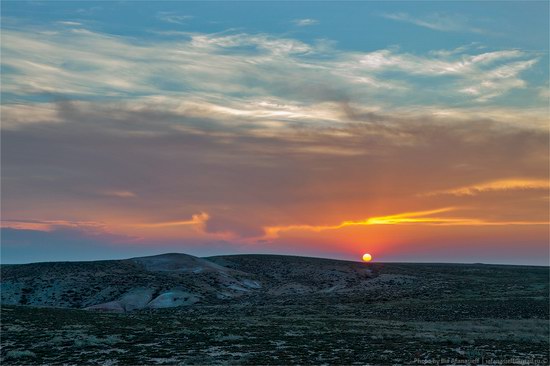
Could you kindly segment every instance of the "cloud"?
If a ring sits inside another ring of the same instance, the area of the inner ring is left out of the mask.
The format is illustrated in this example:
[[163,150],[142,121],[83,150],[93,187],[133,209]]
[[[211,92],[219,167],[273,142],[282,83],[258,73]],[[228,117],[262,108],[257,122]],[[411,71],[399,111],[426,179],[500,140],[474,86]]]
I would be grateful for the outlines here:
[[77,229],[80,231],[88,233],[101,231],[105,229],[105,224],[99,222],[89,221],[80,221],[58,220],[23,220],[5,219],[0,222],[1,228],[9,228],[23,230],[31,230],[48,231],[46,232],[62,229]]
[[461,92],[475,96],[477,96],[477,101],[483,102],[503,94],[512,89],[520,89],[526,87],[526,82],[523,80],[517,77],[519,73],[532,67],[538,60],[529,60],[527,61],[521,61],[512,63],[507,65],[501,66],[488,72],[483,76],[482,76],[478,85],[476,86],[470,86],[460,90]]
[[78,27],[83,25],[82,23],[73,21],[59,21],[56,23],[61,25],[68,26],[73,26]]
[[523,179],[509,179],[499,180],[478,184],[434,192],[429,194],[435,195],[440,194],[449,194],[458,196],[471,195],[475,195],[486,192],[496,192],[503,191],[507,192],[521,190],[539,190],[548,191],[550,188],[550,183],[548,180],[534,179]]
[[329,230],[336,230],[356,226],[387,225],[425,225],[448,226],[488,226],[511,225],[549,225],[550,221],[487,221],[482,219],[470,217],[454,217],[434,216],[434,214],[444,213],[458,210],[451,207],[424,211],[403,213],[365,219],[356,221],[352,220],[344,221],[336,225],[321,226],[305,225],[295,225],[268,227],[264,227],[265,235],[262,239],[274,239],[279,237],[281,233],[292,231],[306,231],[319,232]]
[[[214,34],[190,33],[153,42],[139,42],[132,38],[99,33],[80,28],[58,29],[53,33],[4,29],[3,34],[3,63],[7,71],[2,74],[4,92],[16,96],[17,100],[42,96],[86,99],[95,98],[111,98],[124,99],[160,95],[186,98],[191,94],[213,99],[219,104],[221,100],[234,101],[237,95],[244,97],[286,99],[284,104],[332,101],[351,101],[363,104],[381,104],[399,106],[413,103],[427,105],[435,103],[452,105],[459,100],[464,104],[486,103],[515,89],[528,89],[529,85],[520,75],[538,63],[538,56],[520,50],[502,50],[467,53],[457,52],[417,55],[399,52],[395,49],[383,49],[370,52],[343,51],[320,43],[310,44],[294,39],[264,34]],[[422,88],[423,94],[415,93]]]
[[129,191],[113,190],[112,191],[108,191],[100,192],[100,194],[113,197],[124,198],[134,198],[138,196],[133,192]]
[[303,27],[306,26],[310,26],[314,25],[319,24],[319,21],[314,19],[306,18],[302,19],[297,19],[293,20],[293,23],[297,26]]
[[416,17],[404,12],[397,13],[388,13],[382,14],[382,17],[393,20],[413,24],[422,27],[434,30],[448,32],[457,32],[478,33],[485,34],[489,33],[488,31],[474,26],[470,23],[467,17],[456,14],[433,13],[422,17]]
[[458,54],[463,54],[468,52],[472,50],[481,50],[487,48],[478,42],[471,42],[471,43],[464,45],[459,46],[453,49],[446,49],[434,50],[430,51],[430,54],[437,57],[449,57]]
[[547,102],[550,102],[550,88],[547,86],[543,86],[545,87],[540,87],[539,90],[538,97]]
[[[2,115],[9,128],[2,131],[3,216],[27,219],[57,220],[54,212],[66,212],[75,221],[109,221],[109,232],[149,237],[161,236],[234,240],[262,235],[262,228],[294,225],[329,226],[357,217],[381,218],[381,212],[403,212],[403,204],[428,207],[452,207],[458,204],[451,195],[445,199],[421,194],[440,191],[445,187],[469,187],[472,181],[493,182],[512,171],[518,176],[529,176],[537,180],[548,179],[541,168],[547,164],[547,133],[544,128],[521,124],[526,114],[507,111],[445,111],[436,112],[407,110],[390,112],[374,111],[356,106],[328,103],[315,106],[287,105],[273,100],[254,104],[247,100],[223,108],[216,104],[156,98],[124,102],[59,102],[44,109],[55,111],[56,121],[18,124],[9,121],[10,114]],[[540,191],[530,191],[502,200],[489,197],[469,203],[480,212],[456,218],[473,218],[489,222],[543,221],[547,212]],[[515,211],[504,208],[514,200]],[[117,198],[99,193],[118,192]],[[491,206],[498,214],[482,211]]]
[[174,12],[168,12],[162,11],[164,12],[158,12],[156,16],[157,18],[158,19],[164,22],[182,25],[180,24],[185,24],[190,20],[194,18],[193,16],[189,15],[184,15],[178,14]]
[[193,225],[204,227],[204,224],[209,220],[209,215],[203,212],[199,214],[193,215],[190,220],[181,220],[175,221],[161,222],[141,224],[140,226],[145,227],[160,228],[174,226],[184,226]]
[[336,225],[324,225],[320,226],[304,225],[294,225],[274,227],[265,227],[265,239],[270,239],[277,238],[281,232],[290,231],[310,231],[319,232],[327,230],[336,230],[351,226],[386,225],[419,223],[426,224],[441,224],[448,223],[467,222],[471,225],[471,220],[445,218],[431,217],[429,215],[445,212],[452,211],[454,208],[443,208],[439,209],[425,211],[405,213],[379,217],[374,217],[361,220],[352,220],[344,221]]

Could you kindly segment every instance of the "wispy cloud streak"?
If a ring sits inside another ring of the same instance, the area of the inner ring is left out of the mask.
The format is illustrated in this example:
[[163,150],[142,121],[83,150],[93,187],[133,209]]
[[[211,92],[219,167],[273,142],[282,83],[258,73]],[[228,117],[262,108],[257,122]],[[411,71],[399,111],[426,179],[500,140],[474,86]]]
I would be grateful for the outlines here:
[[486,33],[491,33],[484,29],[477,27],[470,23],[467,17],[456,14],[452,14],[434,13],[419,17],[420,16],[414,16],[400,11],[399,13],[386,13],[382,14],[382,17],[393,20],[413,24],[422,27],[434,30],[448,32]]
[[457,208],[451,207],[425,211],[412,212],[376,217],[372,217],[367,219],[354,221],[344,221],[336,225],[319,226],[309,225],[295,225],[268,227],[264,228],[265,232],[264,239],[274,239],[279,237],[282,233],[292,231],[306,231],[319,232],[329,230],[336,230],[348,227],[359,226],[386,225],[424,225],[447,226],[487,226],[510,225],[548,225],[550,222],[546,221],[489,221],[478,218],[458,217],[450,217],[434,216],[435,214],[451,212],[457,210]]
[[539,179],[505,179],[503,180],[499,180],[461,187],[452,189],[433,192],[429,195],[448,194],[459,196],[471,196],[486,192],[509,192],[527,190],[544,190],[548,191],[550,188],[550,181]]
[[315,25],[319,23],[319,21],[314,19],[309,18],[305,18],[303,19],[297,19],[293,20],[293,23],[298,26],[302,27],[306,26],[310,26]]
[[472,54],[459,53],[416,55],[401,53],[394,49],[384,49],[371,52],[342,51],[319,44],[308,44],[298,40],[262,34],[210,34],[188,33],[176,40],[170,37],[164,41],[152,43],[138,43],[135,39],[98,33],[77,27],[70,29],[61,28],[50,32],[24,31],[8,29],[3,31],[3,64],[9,71],[2,74],[3,90],[23,98],[42,94],[59,95],[72,98],[95,98],[99,97],[122,98],[159,95],[185,95],[191,93],[205,93],[231,99],[237,94],[288,99],[307,103],[331,100],[354,100],[361,103],[376,101],[399,105],[407,102],[418,88],[417,76],[430,76],[435,87],[423,92],[423,104],[429,104],[440,98],[442,89],[451,101],[460,98],[465,103],[486,102],[515,89],[529,87],[520,74],[538,63],[538,56],[517,50],[501,50]]

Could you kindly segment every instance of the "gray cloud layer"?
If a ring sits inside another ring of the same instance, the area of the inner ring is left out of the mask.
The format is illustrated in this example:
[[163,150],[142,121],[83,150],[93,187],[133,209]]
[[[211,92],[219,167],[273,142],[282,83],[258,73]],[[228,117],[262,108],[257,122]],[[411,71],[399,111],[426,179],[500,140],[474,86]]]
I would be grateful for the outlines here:
[[[411,199],[421,194],[507,178],[547,179],[548,153],[547,133],[543,130],[514,127],[488,119],[464,121],[446,118],[393,116],[375,113],[351,113],[353,118],[336,126],[319,127],[306,123],[290,123],[281,128],[264,130],[260,120],[253,124],[245,118],[217,115],[205,109],[190,114],[144,107],[136,111],[123,104],[99,104],[60,102],[55,107],[57,121],[22,125],[2,132],[3,209],[7,213],[51,216],[53,212],[74,212],[81,216],[85,206],[91,211],[139,212],[153,220],[175,220],[205,211],[211,216],[207,229],[214,231],[232,231],[245,236],[258,234],[263,226],[308,221],[311,225],[322,219],[314,211],[347,202],[345,215],[364,217],[381,209],[375,201],[385,202],[384,212],[398,208],[397,201],[405,201],[412,208],[431,202],[438,206],[464,204],[465,198],[430,196]],[[545,220],[544,199],[538,205],[528,201],[546,195],[538,189],[513,198],[527,201],[524,208],[499,213],[495,208],[509,204],[499,199],[491,200],[497,217],[511,216],[524,221],[526,215],[533,219]],[[478,198],[471,202],[483,213],[483,206]],[[343,104],[341,114],[350,115]]]

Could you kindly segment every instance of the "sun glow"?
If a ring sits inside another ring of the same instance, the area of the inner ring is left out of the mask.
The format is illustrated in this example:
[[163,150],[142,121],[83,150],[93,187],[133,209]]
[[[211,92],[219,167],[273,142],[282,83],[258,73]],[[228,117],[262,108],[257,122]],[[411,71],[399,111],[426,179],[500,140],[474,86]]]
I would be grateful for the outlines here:
[[384,225],[400,225],[398,224],[412,225],[416,224],[421,225],[444,226],[494,226],[517,225],[548,225],[548,221],[517,221],[513,220],[493,221],[487,221],[480,218],[470,217],[451,217],[436,215],[435,214],[457,211],[458,207],[448,207],[444,208],[422,211],[412,212],[376,217],[372,217],[367,219],[354,221],[347,220],[335,225],[298,225],[274,226],[264,227],[265,234],[263,239],[271,239],[278,238],[281,233],[292,231],[302,231],[319,232],[327,230],[336,230],[348,227],[359,226]]
[[365,262],[369,262],[373,259],[372,258],[371,254],[367,253],[365,253],[364,255],[363,253],[362,260]]

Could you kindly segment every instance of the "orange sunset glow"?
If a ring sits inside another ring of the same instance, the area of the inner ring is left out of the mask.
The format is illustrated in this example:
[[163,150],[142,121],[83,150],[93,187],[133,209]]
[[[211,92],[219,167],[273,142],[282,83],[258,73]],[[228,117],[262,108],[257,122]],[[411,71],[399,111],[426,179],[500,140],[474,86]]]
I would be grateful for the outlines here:
[[[100,258],[182,251],[197,256],[238,253],[277,253],[359,260],[367,249],[378,261],[469,262],[544,264],[548,259],[549,223],[548,61],[547,39],[515,40],[488,32],[432,27],[381,11],[364,9],[356,14],[371,14],[370,23],[358,18],[353,33],[329,22],[283,20],[260,29],[240,18],[244,23],[196,23],[160,23],[157,29],[130,29],[109,20],[88,22],[60,19],[33,19],[14,8],[14,20],[3,29],[2,122],[2,205],[3,261],[10,264],[33,260]],[[461,36],[435,37],[437,32]]]

